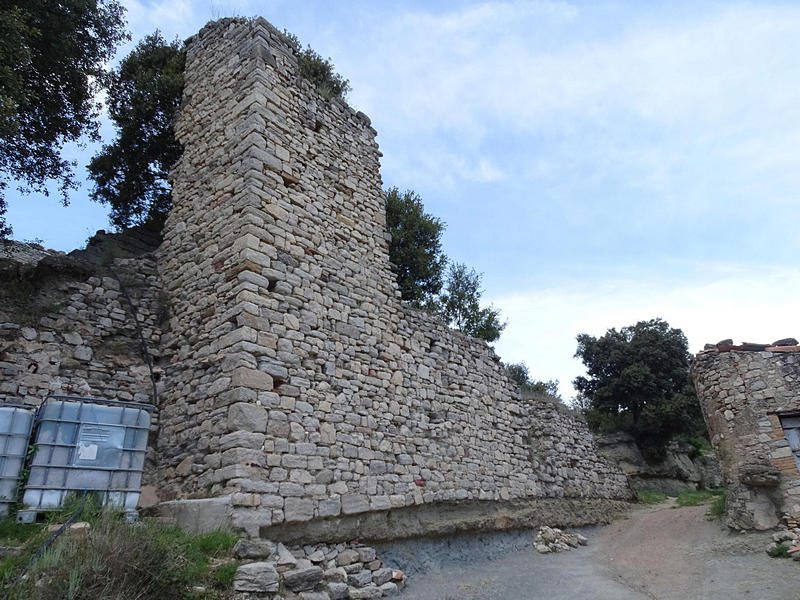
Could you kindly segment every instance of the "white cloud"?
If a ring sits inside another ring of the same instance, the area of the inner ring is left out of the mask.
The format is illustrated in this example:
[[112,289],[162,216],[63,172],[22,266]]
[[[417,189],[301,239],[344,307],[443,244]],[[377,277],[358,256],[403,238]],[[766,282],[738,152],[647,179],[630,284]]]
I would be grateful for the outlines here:
[[133,44],[158,28],[167,39],[171,39],[176,35],[180,38],[184,38],[195,33],[206,22],[217,17],[213,1],[201,2],[190,0],[156,0],[152,2],[146,2],[142,0],[126,0],[125,5],[127,12],[126,16],[133,35]]
[[702,349],[704,344],[731,337],[737,342],[769,343],[788,336],[800,337],[796,298],[800,296],[800,268],[776,268],[769,266],[733,267],[732,266],[700,266],[700,278],[688,280],[643,277],[639,278],[596,281],[589,277],[582,284],[572,283],[550,289],[523,291],[492,299],[510,323],[495,347],[505,362],[526,361],[535,379],[560,379],[562,396],[567,399],[575,395],[570,382],[584,371],[578,359],[572,358],[576,348],[575,335],[582,333],[600,336],[610,327],[620,328],[642,320],[660,317],[684,331],[689,341],[690,351],[694,353]]
[[[800,138],[800,83],[796,76],[796,57],[800,47],[800,9],[788,5],[762,9],[744,5],[718,6],[702,16],[665,23],[654,20],[621,25],[617,34],[603,36],[575,35],[570,27],[592,17],[589,9],[554,3],[506,3],[472,6],[440,14],[412,12],[388,17],[368,55],[348,56],[348,47],[342,47],[348,65],[354,65],[354,101],[372,116],[386,138],[402,140],[388,149],[392,152],[418,152],[411,140],[424,145],[443,138],[471,163],[481,156],[498,163],[503,147],[486,148],[488,137],[505,131],[532,136],[529,150],[518,158],[523,165],[527,154],[536,150],[539,135],[558,140],[548,147],[555,177],[567,177],[574,162],[594,165],[603,172],[626,172],[633,185],[669,192],[669,182],[690,166],[717,160],[724,170],[755,177],[777,169],[800,171],[800,155],[790,150]],[[556,31],[547,43],[547,28]]]

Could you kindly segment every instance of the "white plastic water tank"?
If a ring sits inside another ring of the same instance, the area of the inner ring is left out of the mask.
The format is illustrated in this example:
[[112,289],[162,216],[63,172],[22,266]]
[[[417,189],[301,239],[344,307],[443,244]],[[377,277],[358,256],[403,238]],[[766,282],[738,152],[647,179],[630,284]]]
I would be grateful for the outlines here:
[[26,457],[32,427],[34,420],[34,408],[23,404],[5,402],[0,404],[0,516],[6,516],[11,505],[17,501],[19,485],[19,479]]
[[103,505],[111,505],[127,512],[135,512],[138,501],[153,407],[149,405],[78,397],[50,396],[41,406],[36,418],[35,449],[23,498],[24,511],[37,512],[59,508],[69,495],[78,495],[86,491],[97,492]]

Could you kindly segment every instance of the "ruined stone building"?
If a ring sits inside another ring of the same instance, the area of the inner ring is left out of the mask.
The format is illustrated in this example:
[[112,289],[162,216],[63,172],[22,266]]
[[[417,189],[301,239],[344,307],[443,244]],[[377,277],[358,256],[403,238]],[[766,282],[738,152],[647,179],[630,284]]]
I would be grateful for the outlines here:
[[[19,256],[2,260],[3,293],[0,311],[0,395],[35,403],[54,392],[156,402],[159,410],[151,441],[143,501],[155,502],[184,524],[198,527],[228,524],[249,534],[281,539],[380,539],[472,528],[501,528],[547,522],[569,525],[603,520],[633,497],[623,473],[599,455],[584,422],[550,400],[521,397],[489,345],[451,329],[432,316],[402,304],[389,260],[378,146],[369,119],[338,99],[326,100],[298,74],[297,61],[284,36],[264,20],[223,19],[208,25],[187,43],[186,86],[176,132],[185,152],[171,174],[174,204],[160,243],[141,239],[132,246],[101,239],[76,256]],[[153,377],[142,355],[144,346],[154,366]]]
[[732,527],[742,529],[767,529],[777,526],[781,521],[797,527],[800,516],[800,349],[795,339],[785,339],[772,345],[758,344],[734,345],[729,339],[698,354],[693,365],[693,375],[698,395],[711,438],[727,484],[727,522]]

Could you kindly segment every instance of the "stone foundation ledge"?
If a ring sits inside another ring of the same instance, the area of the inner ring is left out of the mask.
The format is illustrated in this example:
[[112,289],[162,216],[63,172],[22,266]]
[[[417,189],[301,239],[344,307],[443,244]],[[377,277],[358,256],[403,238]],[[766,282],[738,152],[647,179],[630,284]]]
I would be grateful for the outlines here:
[[189,531],[202,532],[224,529],[244,531],[248,536],[293,544],[337,543],[354,540],[378,542],[408,538],[447,535],[462,532],[473,532],[532,528],[542,526],[574,527],[609,522],[632,507],[632,503],[623,500],[599,498],[539,498],[502,501],[477,501],[447,502],[399,508],[302,522],[258,525],[263,520],[258,509],[243,511],[238,506],[235,512],[229,497],[205,499],[163,502],[158,507],[157,513]]

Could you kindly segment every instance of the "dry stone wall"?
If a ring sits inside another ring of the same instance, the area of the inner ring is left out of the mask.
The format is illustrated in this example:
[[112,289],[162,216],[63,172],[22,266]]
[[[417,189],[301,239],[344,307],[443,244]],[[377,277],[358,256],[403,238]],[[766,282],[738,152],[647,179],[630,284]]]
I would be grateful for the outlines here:
[[[314,523],[336,523],[324,535],[331,538],[362,522],[363,514],[386,516],[375,527],[373,537],[392,536],[391,514],[412,515],[419,506],[475,507],[479,503],[516,503],[536,499],[571,499],[571,521],[594,522],[632,496],[623,473],[598,457],[585,424],[543,402],[520,397],[491,348],[401,303],[389,262],[376,133],[367,117],[337,99],[325,100],[298,73],[297,62],[284,36],[264,20],[226,19],[208,25],[188,43],[184,100],[176,132],[185,152],[172,174],[174,207],[168,219],[158,257],[159,274],[169,298],[172,317],[161,344],[169,365],[158,442],[162,499],[175,514],[196,508],[203,497],[235,526],[253,535],[298,537]],[[431,529],[418,518],[410,529],[419,534]],[[496,526],[515,522],[510,514],[497,514]]]
[[[144,358],[134,319],[138,321],[154,362],[159,360],[160,321],[165,310],[160,301],[155,262],[151,256],[113,258],[104,266],[81,255],[66,255],[33,249],[16,243],[12,251],[4,252],[0,246],[0,397],[36,405],[49,394],[91,396],[126,401],[153,402],[150,371]],[[122,282],[134,305],[135,317],[121,290]]]
[[[132,230],[122,239],[99,232],[87,249],[67,255],[13,242],[0,245],[0,399],[37,406],[49,395],[68,395],[153,403],[153,382],[136,325],[137,320],[153,365],[157,391],[162,388],[159,347],[162,322],[165,312],[157,278],[155,260],[146,252],[154,247],[153,240]],[[144,482],[152,483],[154,451],[151,447],[148,453],[148,469]],[[125,298],[122,285],[130,300]]]
[[776,526],[781,519],[795,527],[800,517],[800,471],[780,419],[800,414],[800,347],[793,345],[772,346],[749,344],[734,346],[728,341],[698,354],[693,364],[693,376],[705,419],[728,487],[727,496],[728,525],[741,529],[768,529]]

